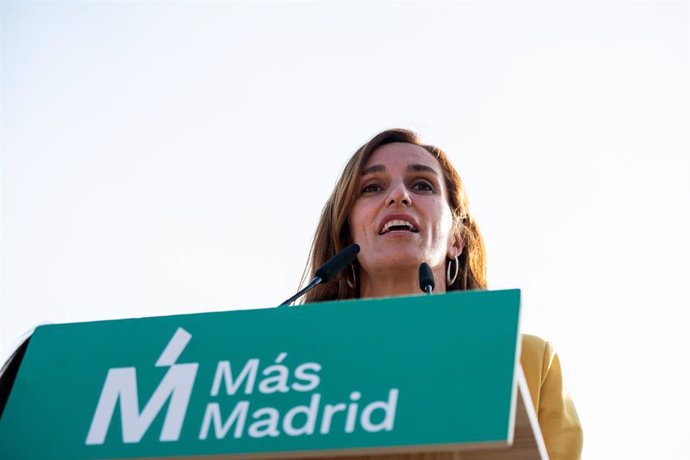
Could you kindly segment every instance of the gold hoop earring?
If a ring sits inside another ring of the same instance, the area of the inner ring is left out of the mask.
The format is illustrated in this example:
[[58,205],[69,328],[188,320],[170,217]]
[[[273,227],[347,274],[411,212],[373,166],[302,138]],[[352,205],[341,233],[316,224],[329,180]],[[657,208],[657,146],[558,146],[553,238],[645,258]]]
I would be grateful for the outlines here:
[[[453,259],[449,259],[447,266],[446,276],[447,286],[451,286],[456,280],[459,272],[459,260],[458,255]],[[453,260],[455,261],[455,266],[451,277],[451,267],[453,264]]]

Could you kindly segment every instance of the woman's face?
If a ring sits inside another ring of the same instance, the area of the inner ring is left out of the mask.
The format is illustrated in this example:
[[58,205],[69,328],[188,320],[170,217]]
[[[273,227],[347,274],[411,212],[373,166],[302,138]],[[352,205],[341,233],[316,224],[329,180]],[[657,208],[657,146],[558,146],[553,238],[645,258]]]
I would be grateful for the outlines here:
[[461,253],[462,243],[452,231],[453,223],[442,169],[437,159],[422,147],[405,143],[391,143],[378,148],[368,160],[359,179],[358,195],[355,200],[348,221],[352,238],[361,248],[358,258],[361,268],[365,273],[372,274],[378,270],[383,271],[407,269],[418,269],[420,262],[426,262],[433,268],[443,267],[446,257],[453,258]]

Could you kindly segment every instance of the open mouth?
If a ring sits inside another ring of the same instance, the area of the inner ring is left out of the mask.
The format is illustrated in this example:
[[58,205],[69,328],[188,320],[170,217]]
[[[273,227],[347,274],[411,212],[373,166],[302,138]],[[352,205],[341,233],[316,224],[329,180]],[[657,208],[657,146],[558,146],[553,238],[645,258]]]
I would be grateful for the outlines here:
[[381,235],[392,232],[406,232],[419,233],[419,230],[410,222],[405,220],[395,219],[396,220],[391,220],[385,223],[382,229],[380,230],[379,235]]

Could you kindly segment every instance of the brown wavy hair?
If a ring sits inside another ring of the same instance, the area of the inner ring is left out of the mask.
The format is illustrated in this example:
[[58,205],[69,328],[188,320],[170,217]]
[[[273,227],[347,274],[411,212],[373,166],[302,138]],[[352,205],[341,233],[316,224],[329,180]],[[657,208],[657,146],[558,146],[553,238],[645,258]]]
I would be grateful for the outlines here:
[[[459,258],[460,268],[458,276],[454,283],[446,287],[446,291],[457,290],[482,289],[487,288],[486,275],[486,254],[482,236],[469,210],[468,200],[460,177],[444,152],[436,146],[424,144],[415,132],[404,129],[390,129],[375,135],[371,140],[360,147],[348,161],[331,195],[324,206],[310,250],[309,260],[304,272],[303,283],[313,277],[316,270],[330,258],[352,242],[348,220],[354,202],[358,195],[359,178],[364,167],[371,156],[381,146],[392,143],[407,143],[422,147],[438,160],[442,168],[455,230],[463,243],[463,250]],[[356,298],[360,296],[358,283],[353,277],[358,278],[359,267],[356,261],[348,267],[332,282],[318,286],[307,294],[304,299],[304,303]]]

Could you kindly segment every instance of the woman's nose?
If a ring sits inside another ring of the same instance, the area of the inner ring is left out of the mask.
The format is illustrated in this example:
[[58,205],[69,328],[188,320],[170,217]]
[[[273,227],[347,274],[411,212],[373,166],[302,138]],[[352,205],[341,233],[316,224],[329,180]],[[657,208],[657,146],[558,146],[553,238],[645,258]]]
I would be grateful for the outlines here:
[[389,206],[396,204],[402,204],[407,206],[411,205],[411,198],[406,187],[402,184],[393,184],[390,188],[386,203]]

